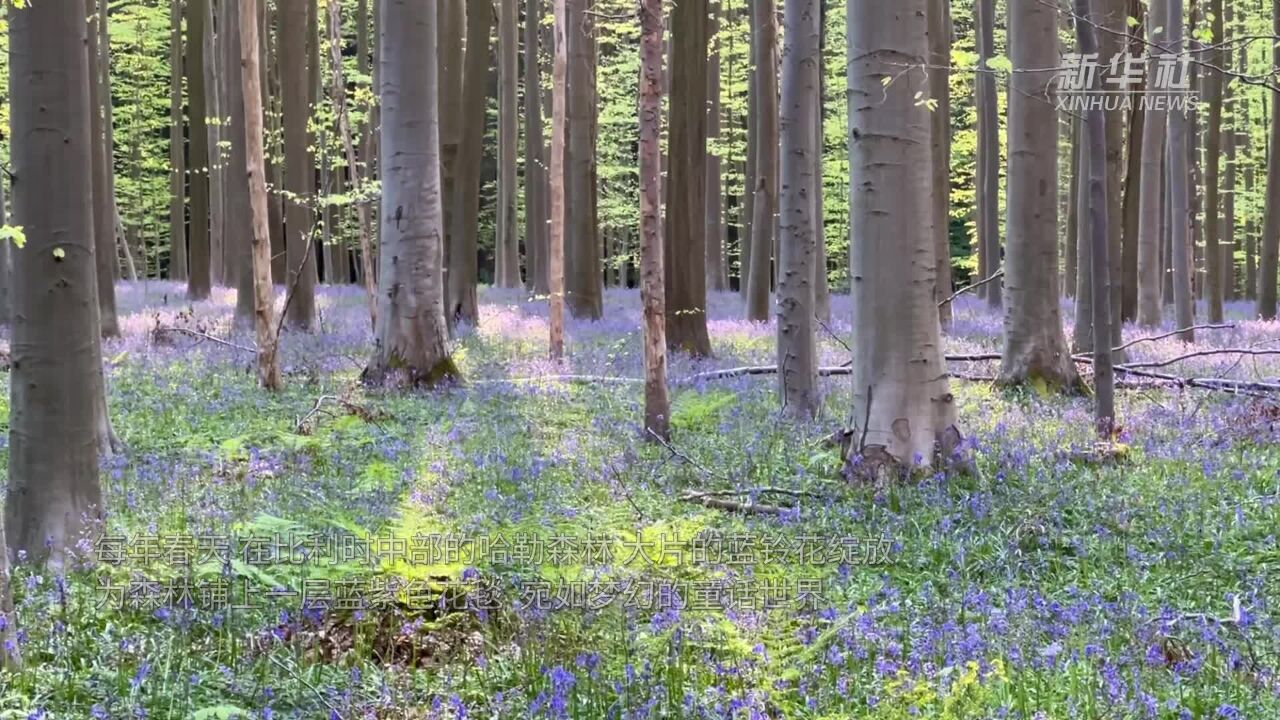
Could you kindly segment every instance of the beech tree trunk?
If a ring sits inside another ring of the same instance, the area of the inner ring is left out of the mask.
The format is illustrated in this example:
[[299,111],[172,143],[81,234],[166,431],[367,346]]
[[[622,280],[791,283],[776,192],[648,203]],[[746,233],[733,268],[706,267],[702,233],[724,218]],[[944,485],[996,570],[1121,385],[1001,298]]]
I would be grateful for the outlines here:
[[1077,271],[1072,346],[1074,353],[1092,353],[1094,346],[1093,321],[1093,308],[1094,302],[1090,224],[1091,203],[1089,185],[1091,173],[1088,137],[1088,131],[1082,119],[1077,149],[1080,177],[1076,209],[1077,217],[1076,265]]
[[[1109,305],[1111,316],[1109,327],[1112,348],[1122,343],[1121,331],[1122,289],[1123,199],[1122,186],[1125,168],[1124,157],[1125,144],[1124,139],[1125,111],[1119,102],[1106,107],[1106,167],[1108,192],[1106,196],[1107,208],[1108,285],[1110,294]],[[1093,14],[1089,16],[1104,29],[1094,28],[1100,58],[1111,58],[1123,55],[1126,51],[1128,0],[1090,0]]]
[[[1208,114],[1205,160],[1205,264],[1206,280],[1204,292],[1207,302],[1209,323],[1221,323],[1223,319],[1223,256],[1220,248],[1222,233],[1220,180],[1221,172],[1223,101],[1224,82],[1220,69],[1206,69],[1202,70],[1203,86],[1207,96]],[[1213,68],[1223,68],[1224,56],[1220,44],[1224,39],[1224,29],[1222,0],[1209,0],[1209,10],[1213,39],[1206,60]]]
[[[980,268],[980,280],[990,277],[1002,267],[999,215],[999,137],[998,102],[994,70],[988,66],[988,61],[995,56],[994,44],[995,0],[978,0],[976,5],[980,64],[976,79],[976,98],[978,125],[978,154],[976,184],[978,250],[985,261]],[[982,290],[989,306],[996,309],[1002,306],[1001,281],[994,281],[983,286]]]
[[517,230],[517,200],[519,193],[517,185],[518,101],[518,11],[517,0],[499,0],[499,145],[498,152],[499,166],[497,220],[497,235],[495,239],[495,258],[497,262],[494,283],[502,287],[515,288],[521,285],[519,238]]
[[780,208],[779,274],[777,312],[777,344],[779,391],[784,411],[800,419],[816,418],[820,405],[817,384],[817,354],[815,336],[815,310],[814,267],[817,226],[814,200],[817,182],[814,159],[818,146],[814,116],[819,104],[819,56],[820,10],[817,0],[784,0],[785,47],[782,64]]
[[443,189],[444,251],[446,319],[451,327],[456,318],[451,304],[452,260],[455,226],[454,216],[456,205],[456,178],[465,104],[463,93],[463,69],[465,58],[466,17],[465,0],[440,0],[437,19],[438,37],[437,45],[438,79],[438,106],[440,110],[441,166]]
[[1075,297],[1077,274],[1077,242],[1079,234],[1078,223],[1079,215],[1078,211],[1081,181],[1080,151],[1081,142],[1081,120],[1073,113],[1068,149],[1070,156],[1070,184],[1066,209],[1067,216],[1065,241],[1063,290],[1067,297]]
[[849,85],[851,224],[855,229],[851,250],[851,280],[853,312],[853,406],[850,413],[856,424],[851,435],[857,442],[846,449],[847,472],[877,478],[896,477],[902,469],[946,466],[960,441],[954,404],[942,352],[941,330],[937,308],[936,247],[933,218],[929,109],[917,100],[929,92],[928,72],[913,68],[904,71],[903,65],[924,66],[928,55],[926,0],[848,0],[848,75]]
[[308,34],[300,30],[309,26],[309,19],[315,0],[278,0],[281,19],[278,55],[282,80],[282,114],[284,149],[284,189],[286,273],[284,284],[290,296],[285,321],[291,329],[308,332],[314,328],[316,316],[315,285],[317,281],[316,252],[313,239],[315,219],[312,204],[315,200],[315,177],[311,153],[312,137],[308,130],[311,90],[309,86]]
[[[727,290],[728,285],[725,246],[723,163],[718,149],[709,145],[718,142],[721,134],[721,60],[720,40],[716,39],[710,54],[708,69],[708,82],[707,129],[708,143],[706,175],[706,222],[704,231],[706,255],[705,264],[707,288],[719,291]],[[709,0],[709,37],[716,38],[719,32],[721,8],[721,0]]]
[[747,296],[747,320],[766,323],[770,316],[770,298],[773,252],[775,240],[778,175],[778,73],[776,12],[774,0],[753,0],[752,35],[756,59],[753,76],[756,100],[755,116],[755,174],[751,181],[753,186],[751,240],[751,252]]
[[257,345],[258,379],[262,387],[275,392],[283,388],[276,345],[271,268],[271,252],[264,152],[264,120],[261,81],[258,0],[239,0],[240,60],[240,79],[244,108],[246,172],[248,190],[251,202],[252,225],[251,268],[253,280],[254,327]]
[[253,264],[253,217],[249,187],[242,174],[248,168],[246,116],[246,102],[241,74],[237,67],[241,64],[243,38],[239,26],[240,3],[254,0],[219,0],[222,13],[219,30],[224,69],[228,70],[229,77],[224,78],[228,139],[230,147],[224,191],[227,251],[234,261],[237,289],[237,300],[233,322],[236,329],[249,330],[255,327],[256,300],[255,275]]
[[466,13],[467,35],[462,88],[460,139],[455,172],[456,176],[447,279],[448,312],[451,318],[473,325],[478,322],[477,283],[480,179],[485,123],[485,106],[489,77],[490,30],[493,22],[492,5],[486,2],[468,2]]
[[565,210],[567,95],[567,76],[568,52],[566,32],[568,28],[567,0],[554,0],[552,106],[552,134],[550,146],[549,175],[550,214],[548,252],[549,316],[549,357],[555,361],[562,360],[564,353],[564,323],[565,289],[564,257],[565,249],[564,236],[566,223]]
[[[1141,151],[1145,131],[1146,111],[1140,95],[1134,99],[1133,107],[1129,113],[1126,137],[1126,170],[1124,178],[1122,205],[1121,296],[1120,321],[1133,321],[1136,317],[1138,284],[1137,279],[1137,266],[1141,177],[1143,169]],[[1129,30],[1130,36],[1126,51],[1133,57],[1141,58],[1144,46],[1142,40],[1145,24],[1145,14],[1140,0],[1130,0],[1129,15],[1137,22]],[[1139,93],[1145,91],[1147,82],[1145,78],[1130,89]]]
[[209,0],[187,0],[185,8],[187,29],[185,70],[188,93],[188,134],[189,138],[188,189],[190,199],[187,298],[195,302],[209,297],[211,289],[211,266],[209,225],[210,205],[210,151],[206,104],[205,65],[210,60],[205,54],[205,36],[213,30],[205,25]]
[[826,243],[824,201],[825,189],[824,175],[825,143],[825,126],[824,122],[826,86],[825,56],[826,52],[827,8],[828,0],[819,0],[819,22],[818,91],[814,116],[816,149],[813,156],[815,183],[814,197],[815,239],[814,271],[815,311],[816,318],[824,323],[830,322],[830,292],[828,278],[828,263]]
[[187,249],[185,211],[185,167],[184,163],[185,147],[184,138],[182,78],[183,62],[182,27],[182,1],[171,2],[170,19],[170,140],[170,202],[169,213],[170,253],[168,276],[170,280],[187,281]]
[[668,346],[699,357],[712,355],[706,319],[706,214],[707,91],[709,26],[707,0],[685,0],[672,11],[672,68],[681,68],[671,77],[667,210],[664,230],[665,284],[669,312],[665,316]]
[[105,126],[108,119],[106,108],[110,103],[110,92],[102,66],[104,54],[101,42],[106,36],[99,28],[98,0],[86,0],[89,23],[86,48],[88,53],[85,59],[92,71],[89,79],[90,125],[93,140],[92,175],[94,234],[96,245],[97,290],[101,331],[104,337],[117,337],[120,331],[116,309],[115,284],[119,268],[115,237],[115,206],[113,196],[113,153],[110,134]]
[[1057,110],[1043,98],[1052,97],[1057,74],[1037,69],[1054,67],[1058,57],[1058,20],[1054,7],[1028,1],[1009,5],[1008,45],[1013,71],[1010,77],[1008,120],[1007,250],[1004,279],[1008,302],[1004,318],[1004,345],[999,381],[1003,384],[1035,384],[1070,393],[1084,390],[1062,330],[1058,265],[1058,165]]
[[[1142,174],[1139,203],[1138,248],[1138,297],[1137,322],[1146,327],[1158,327],[1162,320],[1161,286],[1163,271],[1161,252],[1162,173],[1168,112],[1153,106],[1144,122],[1141,150]],[[1152,48],[1148,51],[1147,72],[1150,77],[1155,77],[1161,52],[1158,48],[1166,44],[1168,18],[1166,0],[1153,0],[1145,29]]]
[[374,352],[365,373],[365,380],[430,386],[460,376],[448,352],[442,264],[444,231],[440,159],[436,4],[411,0],[380,0],[377,6],[381,21],[381,71],[379,91],[382,105],[381,170],[382,179],[379,288],[379,302]]
[[[565,269],[567,302],[574,317],[596,320],[603,316],[602,269],[597,203],[594,126],[596,113],[595,91],[596,73],[594,49],[594,23],[588,11],[595,0],[568,0],[566,39],[568,43],[567,89],[566,202]],[[678,302],[677,289],[668,281],[668,299],[674,309]],[[700,227],[703,219],[700,214],[696,219]],[[694,0],[703,6],[706,0]]]
[[[929,0],[928,9],[930,99],[935,103],[931,113],[931,144],[933,159],[935,253],[938,259],[937,278],[940,300],[951,294],[952,281],[949,232],[951,131],[950,120],[951,11],[950,0]],[[939,309],[941,322],[945,328],[951,324],[952,303],[943,303]]]
[[[1267,171],[1266,207],[1261,245],[1259,268],[1257,313],[1263,320],[1274,320],[1277,313],[1277,266],[1280,259],[1280,89],[1273,88],[1270,94],[1271,101],[1269,148]],[[1273,33],[1280,36],[1280,0],[1272,0]],[[1280,44],[1272,48],[1272,66],[1280,66]]]
[[[1195,323],[1191,281],[1192,266],[1189,240],[1192,218],[1188,185],[1190,177],[1187,151],[1189,119],[1186,112],[1171,109],[1168,115],[1167,173],[1170,195],[1169,201],[1171,254],[1170,261],[1172,269],[1176,328],[1188,328]],[[1182,23],[1173,21],[1183,16],[1183,0],[1168,0],[1167,10],[1170,21],[1167,25],[1169,52],[1180,55],[1184,48]],[[1189,329],[1177,336],[1184,342],[1194,342],[1194,331]]]
[[[211,264],[211,283],[219,286],[235,284],[236,274],[234,244],[227,242],[227,228],[226,175],[230,151],[223,146],[223,140],[228,137],[227,94],[224,51],[225,33],[215,33],[214,3],[210,0],[206,5],[204,45],[205,69],[204,80],[207,112],[214,121],[207,123],[207,146],[209,150],[209,240]],[[219,7],[217,17],[222,18],[224,14]]]
[[24,551],[31,562],[62,570],[88,522],[101,517],[103,511],[99,475],[99,414],[105,407],[101,377],[102,360],[96,282],[92,163],[96,142],[91,133],[90,68],[86,55],[87,29],[84,0],[43,0],[8,9],[14,224],[24,228],[27,244],[15,254],[11,289],[13,304],[10,393],[9,466],[4,524],[10,552]]
[[668,439],[670,410],[666,377],[665,301],[664,280],[664,248],[661,224],[661,140],[663,69],[663,0],[643,0],[641,7],[641,75],[639,93],[639,146],[641,251],[641,288],[644,329],[645,402],[644,419],[646,432],[663,440]]
[[547,273],[547,181],[545,161],[543,156],[544,140],[541,100],[541,74],[538,56],[539,42],[539,25],[542,13],[542,0],[526,0],[524,35],[525,115],[525,154],[524,158],[525,208],[526,284],[535,294],[544,295],[548,292]]

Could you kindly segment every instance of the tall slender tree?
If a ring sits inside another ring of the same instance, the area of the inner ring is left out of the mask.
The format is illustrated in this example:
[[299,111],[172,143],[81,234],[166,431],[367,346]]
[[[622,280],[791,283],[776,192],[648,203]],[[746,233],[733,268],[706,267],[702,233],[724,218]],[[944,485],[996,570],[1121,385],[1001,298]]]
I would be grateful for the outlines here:
[[639,146],[641,249],[641,288],[644,324],[645,401],[644,422],[649,436],[664,440],[669,439],[669,418],[670,412],[666,375],[664,252],[661,224],[661,140],[663,73],[663,35],[664,25],[662,0],[643,0],[641,7],[641,75],[639,91]]
[[818,108],[820,8],[818,0],[785,0],[780,117],[781,145],[779,240],[779,279],[777,293],[777,349],[779,372],[779,390],[784,410],[795,417],[807,419],[817,416],[820,404],[817,388],[817,358],[815,336],[815,306],[814,267],[817,226],[813,199],[818,181],[813,160],[818,148],[814,115]]
[[170,255],[168,270],[168,279],[182,281],[187,280],[187,249],[185,211],[185,169],[184,162],[185,148],[183,128],[183,59],[182,26],[183,0],[175,0],[171,3],[170,18],[170,153],[170,204],[169,213]]
[[457,157],[454,205],[449,236],[449,262],[446,282],[449,317],[471,324],[478,323],[477,281],[479,217],[480,169],[483,156],[485,105],[489,82],[490,31],[493,23],[493,6],[487,2],[468,2],[466,12],[467,31],[462,90],[459,151]]
[[518,93],[518,0],[500,0],[498,29],[499,75],[499,166],[497,220],[497,235],[495,239],[495,258],[497,262],[495,284],[512,289],[521,285],[519,241],[517,226],[517,155],[519,104]]
[[[603,314],[603,278],[597,205],[596,162],[595,158],[596,74],[593,15],[589,10],[595,0],[568,0],[566,9],[567,71],[567,116],[565,192],[566,196],[565,273],[566,301],[575,318],[600,319]],[[676,291],[668,281],[668,302],[677,303]],[[698,215],[697,222],[701,225],[702,217]],[[694,0],[702,4],[707,0]]]
[[380,144],[382,180],[379,283],[380,291],[374,352],[365,373],[366,380],[430,386],[460,375],[448,351],[442,273],[443,216],[440,159],[436,4],[404,0],[381,0],[376,6],[380,14],[382,135]]
[[672,11],[671,68],[681,68],[671,77],[667,210],[664,230],[665,286],[668,311],[665,316],[668,345],[696,356],[710,356],[711,348],[706,319],[705,231],[707,120],[706,114],[709,27],[707,0],[685,0]]
[[[1190,120],[1185,108],[1171,109],[1168,114],[1167,173],[1168,178],[1172,280],[1176,327],[1185,330],[1177,336],[1185,342],[1194,342],[1194,330],[1190,329],[1194,321],[1194,308],[1192,294],[1190,236],[1192,221],[1192,211],[1188,186],[1189,178],[1187,145]],[[1183,17],[1183,0],[1167,0],[1167,27],[1169,53],[1181,56],[1184,47],[1182,23],[1178,19]]]
[[550,214],[548,248],[549,322],[549,355],[552,360],[561,360],[564,354],[565,273],[564,268],[565,245],[564,238],[566,222],[565,201],[567,98],[567,72],[568,58],[567,35],[568,23],[567,0],[554,0],[552,91],[552,133],[549,164],[549,208]]
[[87,26],[84,0],[44,0],[9,8],[9,60],[12,139],[11,148],[15,224],[24,228],[27,244],[15,254],[11,289],[13,304],[11,355],[9,465],[4,525],[10,551],[23,551],[32,562],[62,568],[81,535],[103,510],[99,476],[99,413],[106,409],[101,380],[101,347],[96,288],[97,273],[92,202],[94,139],[91,134],[90,67],[86,54]]
[[[1161,323],[1162,315],[1161,291],[1162,271],[1161,255],[1162,175],[1168,112],[1163,108],[1152,106],[1144,122],[1141,155],[1143,165],[1139,204],[1138,253],[1138,301],[1137,320],[1142,326],[1155,327]],[[1158,68],[1160,48],[1166,43],[1167,0],[1152,0],[1146,28],[1149,45],[1147,67],[1148,76],[1154,78]]]
[[1208,109],[1208,121],[1205,150],[1205,263],[1206,279],[1204,293],[1207,301],[1208,319],[1210,323],[1221,323],[1223,318],[1223,285],[1222,254],[1220,248],[1222,232],[1220,191],[1224,84],[1221,69],[1225,58],[1220,46],[1224,38],[1224,29],[1222,0],[1209,0],[1209,11],[1213,41],[1208,48],[1207,61],[1211,68],[1202,70],[1202,84],[1206,92]]
[[[929,0],[928,8],[929,56],[930,67],[931,139],[934,192],[934,231],[938,263],[937,276],[939,292],[944,296],[949,295],[952,283],[949,230],[950,200],[951,110],[950,90],[951,40],[951,0]],[[952,303],[943,303],[938,307],[943,326],[951,325]]]
[[849,436],[858,442],[846,450],[847,469],[855,474],[880,478],[896,476],[901,469],[946,465],[960,442],[954,403],[944,362],[936,293],[936,245],[934,241],[929,110],[919,99],[929,93],[926,0],[848,0],[848,50],[851,228],[856,228],[851,241],[851,285],[853,300],[853,417],[858,425]]
[[752,178],[752,200],[751,255],[747,294],[747,320],[763,323],[769,319],[769,304],[772,275],[773,250],[775,245],[778,174],[778,78],[776,7],[774,0],[752,0],[752,44],[756,61],[751,75],[757,107],[751,112],[755,120],[755,174]]
[[201,300],[209,297],[211,289],[211,269],[209,224],[210,182],[210,146],[206,112],[205,63],[210,60],[205,55],[205,35],[213,31],[205,23],[209,0],[187,0],[185,8],[187,33],[185,70],[188,93],[188,123],[189,145],[188,181],[190,202],[188,299]]
[[314,11],[315,0],[278,0],[280,18],[279,61],[282,83],[282,116],[284,149],[285,231],[286,273],[284,284],[290,296],[285,321],[288,327],[302,331],[312,331],[316,320],[315,285],[317,280],[316,255],[313,238],[315,181],[311,150],[312,140],[308,127],[311,113],[310,102],[308,43],[314,42],[303,29],[309,27],[309,17]]
[[524,36],[524,81],[525,137],[524,174],[525,188],[525,242],[527,258],[526,278],[529,289],[539,294],[548,293],[547,276],[547,176],[543,152],[544,144],[541,99],[541,68],[538,57],[539,41],[539,26],[543,5],[542,0],[526,0]]
[[237,299],[233,321],[236,328],[249,331],[255,327],[255,278],[253,264],[253,220],[250,191],[245,173],[248,167],[246,118],[246,105],[241,72],[235,69],[240,65],[243,40],[239,25],[240,3],[249,0],[219,0],[219,42],[224,69],[230,69],[229,76],[223,78],[227,139],[230,149],[227,160],[224,186],[226,249],[236,279]]
[[[983,280],[992,275],[1002,267],[999,231],[999,129],[996,82],[990,62],[995,56],[994,34],[995,20],[995,0],[977,0],[978,43],[980,63],[976,79],[976,101],[978,121],[978,153],[976,187],[978,241],[981,258],[985,260],[980,271]],[[997,281],[989,283],[981,288],[989,305],[995,308],[1002,306],[1001,284]]]
[[1058,146],[1056,109],[1043,99],[1052,95],[1057,74],[1045,69],[1056,66],[1058,21],[1054,7],[1032,2],[1012,3],[1009,8],[1008,45],[1013,71],[1010,77],[1008,120],[1007,248],[1005,286],[1008,295],[1004,323],[1004,346],[999,380],[1004,384],[1041,383],[1047,387],[1073,392],[1084,389],[1063,336],[1059,296],[1057,216],[1058,206]]
[[705,271],[707,288],[722,291],[728,287],[725,241],[723,163],[719,148],[711,146],[719,142],[722,122],[721,87],[721,59],[720,18],[722,13],[721,0],[709,0],[709,37],[713,40],[708,67],[708,83],[707,127],[708,143],[706,177]]
[[[1259,266],[1257,314],[1265,320],[1274,320],[1277,314],[1277,269],[1280,259],[1280,88],[1273,86],[1270,94],[1271,102],[1267,171],[1266,208],[1262,235]],[[1273,33],[1280,36],[1280,0],[1272,0]],[[1272,50],[1272,66],[1280,66],[1280,44],[1275,44]]]
[[91,69],[89,84],[89,100],[91,104],[91,131],[93,140],[92,175],[94,234],[96,248],[97,290],[101,331],[104,337],[114,337],[121,334],[116,309],[115,283],[118,273],[118,260],[115,241],[115,213],[113,173],[113,151],[111,145],[111,135],[107,130],[107,108],[111,102],[109,86],[101,67],[105,55],[101,42],[104,36],[99,30],[98,0],[87,0],[86,7],[89,17],[86,61]]

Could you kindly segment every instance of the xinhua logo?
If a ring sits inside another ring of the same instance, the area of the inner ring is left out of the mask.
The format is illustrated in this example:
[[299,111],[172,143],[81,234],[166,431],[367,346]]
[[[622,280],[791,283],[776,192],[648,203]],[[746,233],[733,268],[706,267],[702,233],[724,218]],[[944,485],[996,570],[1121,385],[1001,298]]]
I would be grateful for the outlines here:
[[1057,79],[1057,109],[1084,113],[1091,110],[1132,110],[1137,103],[1145,111],[1188,111],[1196,109],[1197,100],[1191,87],[1190,58],[1188,54],[1160,54],[1151,57],[1149,74],[1147,57],[1128,53],[1115,55],[1109,62],[1102,61],[1097,53],[1087,54],[1072,53],[1064,55]]

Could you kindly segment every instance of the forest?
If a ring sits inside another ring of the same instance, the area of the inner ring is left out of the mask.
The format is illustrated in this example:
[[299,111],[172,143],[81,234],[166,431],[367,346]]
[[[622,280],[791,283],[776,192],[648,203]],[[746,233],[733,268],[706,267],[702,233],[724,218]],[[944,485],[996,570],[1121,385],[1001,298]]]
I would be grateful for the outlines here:
[[1280,711],[1280,0],[13,0],[0,3],[0,720],[459,720],[470,719],[1270,720]]

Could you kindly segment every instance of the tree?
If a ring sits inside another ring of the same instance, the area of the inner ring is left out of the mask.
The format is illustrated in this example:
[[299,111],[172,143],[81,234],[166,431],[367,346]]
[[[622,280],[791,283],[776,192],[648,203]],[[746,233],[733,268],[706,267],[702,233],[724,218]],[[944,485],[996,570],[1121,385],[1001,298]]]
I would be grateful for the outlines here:
[[498,225],[495,243],[495,258],[497,262],[495,281],[500,286],[513,288],[521,286],[519,239],[517,229],[517,153],[519,108],[518,91],[518,13],[517,0],[500,0],[499,9],[499,140]]
[[[1280,90],[1273,86],[1271,93],[1270,134],[1267,169],[1266,210],[1261,245],[1259,268],[1257,314],[1266,320],[1274,320],[1277,314],[1277,266],[1280,259]],[[1280,0],[1272,0],[1273,33],[1280,35]],[[1272,48],[1272,66],[1280,66],[1280,44]],[[1179,0],[1170,1],[1180,4]]]
[[[995,274],[1001,266],[999,227],[999,128],[996,83],[992,68],[988,64],[995,54],[994,37],[995,0],[978,0],[975,6],[977,15],[980,65],[977,72],[975,101],[978,121],[978,151],[976,186],[977,214],[977,231],[980,259],[980,274],[983,280]],[[997,280],[980,288],[990,307],[999,308],[1002,304],[1001,286]]]
[[851,227],[856,228],[851,241],[851,287],[853,303],[853,416],[857,425],[850,436],[858,441],[845,451],[848,471],[875,478],[895,477],[900,470],[942,465],[951,458],[960,441],[946,367],[943,360],[937,300],[936,245],[934,241],[929,109],[917,99],[928,94],[926,0],[849,0],[848,64],[849,86]]
[[258,372],[260,385],[270,390],[280,390],[282,386],[274,327],[270,237],[264,152],[264,119],[261,81],[258,0],[239,0],[238,17],[241,43],[240,80],[244,104],[245,147],[247,184],[251,203],[252,222],[251,269],[254,298],[254,323],[257,342]]
[[[1134,102],[1128,116],[1128,124],[1125,134],[1125,159],[1126,167],[1122,192],[1121,295],[1120,322],[1132,321],[1136,318],[1138,285],[1137,278],[1137,266],[1141,181],[1144,168],[1141,150],[1146,125],[1147,109],[1143,102]],[[1129,0],[1129,36],[1127,50],[1129,57],[1142,58],[1144,47],[1143,37],[1147,23],[1143,3],[1138,0]],[[1147,86],[1145,77],[1129,89],[1134,92],[1144,92]]]
[[483,152],[485,105],[489,79],[489,41],[494,12],[489,2],[468,2],[466,11],[467,41],[463,74],[459,148],[457,158],[454,206],[451,222],[448,274],[446,283],[449,317],[473,324],[478,323],[477,284],[480,174]]
[[712,354],[706,322],[706,202],[707,94],[709,26],[707,0],[686,0],[672,10],[671,61],[673,72],[671,80],[667,206],[664,234],[664,275],[669,313],[665,315],[668,345],[701,358]]
[[[930,99],[934,103],[931,115],[931,139],[934,192],[934,230],[938,263],[938,287],[943,296],[949,295],[952,287],[949,229],[950,201],[951,118],[950,83],[951,47],[951,19],[950,0],[928,0],[928,18],[930,77]],[[941,321],[944,326],[951,325],[952,303],[943,303],[939,308]]]
[[[710,289],[721,291],[728,289],[727,263],[725,259],[725,241],[723,163],[717,148],[709,147],[706,156],[706,189],[705,260],[706,286]],[[710,19],[709,36],[716,41],[711,53],[708,68],[707,134],[709,143],[719,142],[721,134],[721,110],[720,93],[721,75],[720,24],[721,0],[710,0]]]
[[[12,240],[0,240],[0,326],[8,326],[11,320],[11,309],[12,305],[11,294],[13,255]],[[6,226],[8,222],[6,206],[4,183],[4,177],[0,173],[0,227]],[[5,547],[0,542],[0,551]],[[0,575],[1,580],[4,575]]]
[[107,129],[110,94],[107,73],[100,71],[106,52],[102,44],[106,36],[99,28],[98,0],[86,0],[89,19],[86,49],[90,70],[89,91],[93,145],[92,167],[93,183],[94,238],[97,244],[96,251],[97,290],[101,331],[104,337],[114,337],[120,334],[119,323],[116,310],[115,285],[118,269],[115,241],[115,213],[111,135]]
[[187,280],[187,248],[186,244],[184,154],[182,74],[183,47],[182,42],[182,15],[183,1],[175,0],[171,3],[170,20],[170,170],[170,199],[169,216],[170,248],[169,279],[183,281]]
[[524,37],[525,47],[524,61],[525,83],[525,154],[524,158],[525,208],[526,280],[529,288],[540,295],[548,293],[547,274],[547,180],[543,154],[543,122],[541,102],[541,75],[538,57],[539,37],[539,24],[543,0],[526,0]]
[[315,295],[317,271],[312,239],[314,218],[310,204],[314,198],[314,171],[310,147],[313,142],[307,127],[311,113],[308,50],[308,33],[302,31],[308,24],[315,0],[278,0],[280,20],[279,29],[278,56],[281,78],[284,161],[286,275],[283,279],[289,296],[285,321],[290,328],[302,331],[312,331],[316,318]]
[[[566,120],[567,124],[565,169],[566,215],[565,253],[564,257],[566,301],[574,317],[596,320],[603,316],[603,282],[597,202],[595,120],[597,110],[595,89],[596,71],[592,18],[588,10],[594,0],[569,0],[566,9],[567,68],[566,73]],[[673,308],[679,300],[668,281],[669,300]],[[694,0],[701,5],[706,0]],[[700,225],[703,217],[697,216]]]
[[404,0],[384,0],[377,5],[381,23],[381,70],[380,85],[382,136],[380,144],[382,182],[380,243],[379,300],[374,352],[365,373],[365,380],[380,383],[390,380],[411,385],[431,386],[460,376],[448,351],[441,258],[443,249],[443,213],[440,159],[436,4]]
[[548,249],[549,319],[549,355],[552,360],[561,360],[564,353],[564,311],[565,301],[564,262],[566,146],[565,140],[567,119],[567,75],[568,53],[566,32],[568,24],[566,0],[554,0],[553,76],[552,81],[552,135],[550,148],[549,175],[550,215]]
[[1222,129],[1224,84],[1221,69],[1224,65],[1224,54],[1221,49],[1224,38],[1224,26],[1222,0],[1209,0],[1213,41],[1208,52],[1207,62],[1213,67],[1204,73],[1203,78],[1209,112],[1205,151],[1206,168],[1205,173],[1206,196],[1205,221],[1205,265],[1207,276],[1204,291],[1207,301],[1209,323],[1221,323],[1223,319],[1223,257],[1220,247],[1222,225],[1220,213],[1221,195],[1219,184],[1222,147]]
[[1062,331],[1058,266],[1058,154],[1056,109],[1043,99],[1052,95],[1057,74],[1043,69],[1054,67],[1058,59],[1057,18],[1054,7],[1035,3],[1012,3],[1009,7],[1008,45],[1012,67],[1008,100],[1007,243],[1005,286],[1008,295],[1004,323],[1004,345],[999,381],[1004,384],[1041,383],[1049,387],[1072,392],[1084,389]]
[[[1122,287],[1123,201],[1122,183],[1125,166],[1124,159],[1124,109],[1121,103],[1106,104],[1106,165],[1108,193],[1105,197],[1107,203],[1108,277],[1109,283],[1111,320],[1108,324],[1112,347],[1121,345]],[[1091,0],[1096,39],[1100,58],[1119,58],[1126,51],[1128,0]]]
[[[1168,111],[1154,106],[1149,109],[1143,128],[1141,156],[1143,165],[1139,204],[1138,255],[1138,305],[1137,320],[1142,326],[1155,327],[1161,323],[1162,310],[1161,295],[1162,270],[1161,253],[1162,172]],[[1150,46],[1148,53],[1147,72],[1150,77],[1155,77],[1161,47],[1165,44],[1168,21],[1166,0],[1152,0],[1146,30]]]
[[750,179],[753,185],[750,268],[747,293],[747,320],[765,323],[769,317],[769,300],[772,275],[772,258],[775,241],[778,174],[778,73],[776,12],[774,0],[752,0],[752,44],[756,60],[752,77],[756,106],[752,113],[756,123],[755,152],[755,175]]
[[[1110,173],[1107,164],[1107,117],[1101,108],[1091,102],[1085,115],[1084,128],[1088,146],[1088,191],[1090,214],[1080,222],[1088,227],[1093,295],[1093,364],[1095,383],[1095,424],[1100,437],[1110,439],[1114,426],[1114,377],[1110,326],[1112,319],[1109,265],[1111,258],[1108,249],[1108,182]],[[1078,49],[1083,58],[1099,52],[1093,24],[1082,20],[1089,17],[1090,0],[1074,0]],[[1096,75],[1089,90],[1095,92],[1101,87]]]
[[186,7],[187,40],[186,45],[186,81],[188,89],[188,118],[189,148],[188,179],[190,202],[189,268],[187,298],[196,301],[208,298],[211,290],[211,267],[209,221],[210,183],[209,132],[206,119],[205,84],[205,63],[209,61],[204,52],[206,33],[212,32],[205,24],[209,0],[187,0]]
[[11,353],[9,469],[4,525],[10,551],[24,551],[32,561],[60,569],[87,526],[101,516],[102,496],[99,481],[99,412],[105,409],[102,381],[92,201],[94,139],[91,135],[90,68],[85,51],[87,41],[84,0],[46,0],[8,8],[12,142],[11,151],[15,224],[23,226],[27,244],[15,254],[11,288],[13,307]]
[[255,275],[253,264],[253,243],[254,235],[251,199],[248,183],[241,181],[242,174],[249,167],[246,143],[248,137],[246,103],[241,73],[234,70],[242,61],[242,37],[239,25],[239,3],[247,0],[219,0],[221,17],[218,27],[224,69],[229,70],[222,79],[226,105],[222,112],[229,121],[227,128],[230,150],[224,187],[224,214],[228,256],[233,260],[227,266],[235,271],[237,298],[233,322],[236,328],[248,330],[255,327],[256,302]]
[[818,148],[814,115],[818,108],[819,82],[818,63],[820,23],[818,0],[784,0],[785,48],[782,55],[781,148],[779,239],[779,278],[777,292],[777,349],[781,398],[785,411],[798,418],[812,418],[817,415],[820,403],[817,391],[817,357],[815,335],[814,258],[818,226],[813,199],[819,179],[812,159]]
[[[1194,342],[1194,330],[1189,329],[1194,321],[1194,310],[1191,286],[1191,263],[1189,238],[1192,222],[1192,210],[1189,200],[1188,180],[1189,174],[1187,149],[1189,120],[1185,109],[1170,109],[1168,116],[1167,173],[1168,181],[1172,272],[1176,327],[1186,329],[1177,336],[1185,342]],[[1183,17],[1183,0],[1167,0],[1169,52],[1178,56],[1184,51],[1182,23],[1176,20]]]
[[666,375],[664,260],[661,205],[661,141],[663,70],[663,17],[662,0],[643,0],[641,7],[641,72],[639,106],[639,145],[641,248],[641,287],[644,327],[645,404],[644,421],[648,436],[665,440],[669,438],[669,419],[670,413]]

